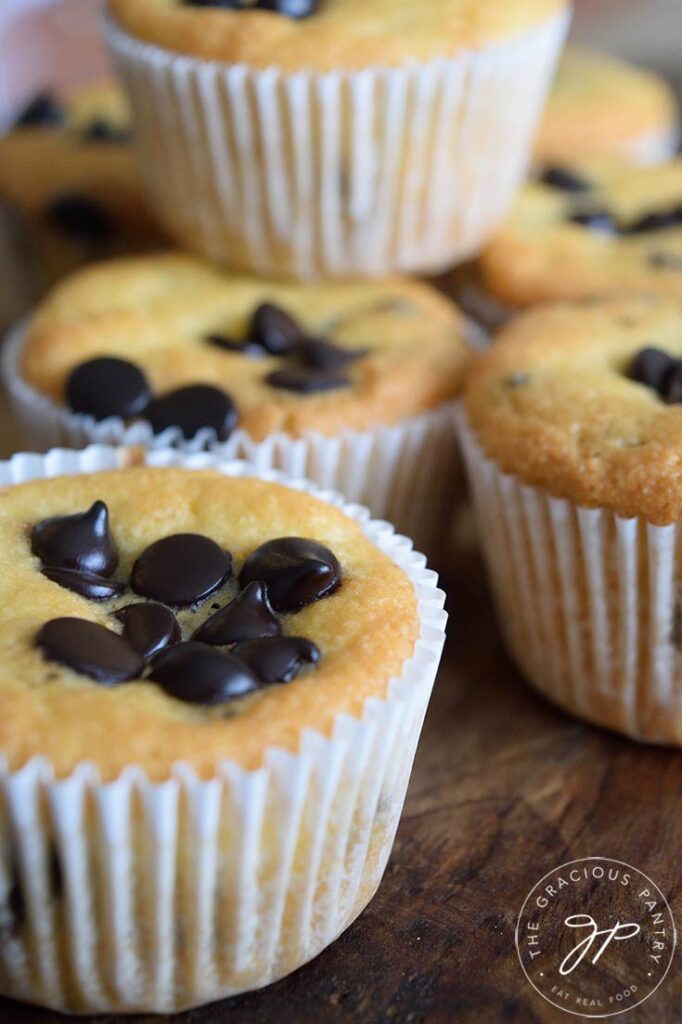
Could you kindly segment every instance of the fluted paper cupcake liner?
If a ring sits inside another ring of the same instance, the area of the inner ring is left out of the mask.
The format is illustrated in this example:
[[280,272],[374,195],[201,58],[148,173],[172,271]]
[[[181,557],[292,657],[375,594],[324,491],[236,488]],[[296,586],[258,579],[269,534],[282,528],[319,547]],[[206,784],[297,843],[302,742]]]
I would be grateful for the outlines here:
[[442,524],[461,491],[461,472],[456,443],[453,403],[447,403],[419,416],[391,425],[360,431],[347,430],[331,437],[311,431],[296,439],[278,431],[262,441],[255,441],[243,430],[236,430],[226,442],[218,442],[214,430],[201,430],[191,441],[185,441],[176,427],[154,436],[150,424],[142,421],[129,425],[114,417],[101,422],[73,412],[37,391],[21,376],[21,358],[26,329],[22,323],[7,337],[1,357],[5,385],[27,447],[41,451],[58,446],[81,448],[88,444],[140,445],[149,448],[175,447],[188,452],[213,449],[226,459],[245,459],[260,470],[275,469],[294,477],[304,477],[321,486],[338,491],[348,499],[366,505],[376,517],[387,519],[432,557],[443,552]]
[[248,270],[307,278],[436,271],[475,252],[503,217],[526,170],[535,131],[567,26],[568,15],[561,13],[510,40],[454,57],[390,68],[371,67],[358,72],[284,73],[274,67],[264,70],[182,56],[135,39],[108,20],[107,39],[132,101],[143,171],[158,218],[176,238],[214,260]]
[[482,544],[497,605],[499,620],[511,652],[526,677],[547,697],[577,716],[644,741],[682,745],[682,608],[677,554],[682,543],[680,523],[657,527],[641,517],[623,518],[604,508],[585,508],[522,483],[517,477],[503,472],[482,452],[462,410],[458,411],[458,423]]
[[[80,764],[69,778],[57,779],[48,760],[37,758],[15,772],[0,764],[0,993],[70,1012],[171,1012],[270,984],[318,954],[357,917],[377,889],[392,847],[424,715],[444,644],[444,596],[423,557],[387,523],[371,520],[367,510],[311,485],[205,453],[190,455],[167,449],[145,453],[147,464],[217,469],[229,475],[251,475],[288,484],[336,505],[361,524],[366,536],[402,568],[415,586],[421,625],[420,636],[402,674],[388,682],[385,699],[368,699],[360,716],[339,714],[330,737],[305,729],[297,754],[269,747],[260,769],[249,771],[227,760],[216,766],[214,778],[199,780],[187,766],[176,764],[168,781],[153,783],[133,764],[116,781],[102,783],[93,764]],[[32,479],[118,468],[131,459],[127,450],[95,446],[80,452],[55,450],[44,456],[23,453],[0,465],[0,487]]]

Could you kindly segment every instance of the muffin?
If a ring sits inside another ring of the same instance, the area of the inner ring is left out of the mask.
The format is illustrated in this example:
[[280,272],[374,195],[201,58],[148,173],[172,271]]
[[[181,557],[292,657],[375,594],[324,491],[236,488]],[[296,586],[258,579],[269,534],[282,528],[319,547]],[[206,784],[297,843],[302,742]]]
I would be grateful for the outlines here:
[[472,370],[459,421],[481,535],[498,606],[499,618],[513,656],[529,680],[550,699],[580,717],[645,741],[682,745],[682,610],[678,558],[682,501],[682,302],[673,299],[611,298],[588,304],[562,304],[526,312],[505,329]]
[[498,309],[501,303],[508,312],[548,301],[630,294],[642,294],[682,298],[682,158],[654,167],[634,167],[621,162],[593,161],[547,169],[541,180],[524,185],[509,217],[478,260],[479,283]]
[[28,460],[20,455],[1,467],[0,548],[12,570],[2,574],[9,599],[0,635],[4,824],[0,846],[1,989],[4,994],[70,1012],[171,1012],[268,984],[314,957],[362,911],[380,882],[398,823],[418,736],[444,641],[443,596],[421,557],[385,524],[327,494],[322,501],[309,486],[254,479],[245,465],[166,451],[148,453],[145,466],[127,449],[99,448]]
[[114,261],[89,268],[57,287],[33,317],[26,333],[20,331],[4,353],[5,378],[30,444],[43,450],[55,445],[111,441],[159,446],[173,443],[192,450],[219,445],[225,457],[247,457],[261,468],[274,467],[335,488],[428,544],[430,531],[438,535],[440,513],[452,499],[457,467],[452,403],[460,388],[469,355],[461,318],[450,302],[424,283],[398,278],[380,282],[306,285],[228,275],[191,256],[175,253]]
[[535,148],[535,159],[540,164],[554,165],[589,158],[612,158],[644,164],[666,161],[674,155],[679,141],[679,114],[674,92],[661,76],[611,56],[584,49],[570,47],[562,57],[540,126]]
[[0,256],[3,284],[0,300],[0,313],[5,324],[18,316],[49,284],[83,264],[94,259],[153,248],[160,243],[160,232],[153,220],[140,182],[130,139],[130,117],[124,94],[113,82],[101,82],[58,97],[48,92],[35,96],[18,117],[13,129],[0,140]]
[[447,0],[432,6],[387,0],[228,4],[185,0],[110,0],[109,43],[132,100],[143,167],[160,221],[184,245],[238,269],[305,278],[436,270],[473,253],[501,220],[522,177],[567,22],[566,0]]

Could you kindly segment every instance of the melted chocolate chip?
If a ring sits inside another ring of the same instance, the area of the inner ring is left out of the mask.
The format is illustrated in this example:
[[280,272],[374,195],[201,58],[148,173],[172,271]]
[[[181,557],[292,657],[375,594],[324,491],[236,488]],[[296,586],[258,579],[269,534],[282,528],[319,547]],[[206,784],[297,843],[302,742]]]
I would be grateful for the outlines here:
[[541,183],[555,189],[572,193],[583,193],[592,190],[589,181],[574,173],[564,168],[558,167],[547,167],[539,179]]
[[257,308],[253,316],[249,333],[249,337],[272,355],[289,355],[296,352],[306,340],[306,334],[299,324],[283,310],[272,304],[263,304]]
[[108,509],[104,502],[96,501],[88,511],[72,515],[54,517],[42,521],[33,528],[31,538],[33,554],[37,555],[45,565],[55,568],[68,569],[107,577],[112,575],[118,565],[118,553],[110,530]]
[[631,224],[625,229],[625,233],[630,234],[636,234],[654,232],[674,228],[682,224],[682,203],[681,205],[665,210],[661,210],[650,212]]
[[45,218],[50,225],[78,243],[102,244],[110,240],[116,234],[116,226],[109,212],[98,202],[90,197],[74,193],[66,193],[55,197],[45,207]]
[[305,394],[311,394],[351,387],[351,381],[343,372],[331,370],[319,370],[307,367],[300,367],[275,371],[267,375],[266,382],[270,387]]
[[334,592],[341,585],[341,569],[335,556],[328,548],[316,541],[297,537],[290,537],[271,540],[263,544],[247,558],[240,575],[240,582],[243,587],[254,581],[266,582],[268,595],[272,608],[281,613],[296,611]]
[[233,601],[208,619],[196,632],[194,639],[212,645],[229,645],[258,638],[279,636],[281,628],[267,598],[267,588],[262,582],[254,581],[247,586]]
[[103,685],[115,685],[141,676],[144,668],[143,659],[124,639],[96,623],[76,618],[57,618],[44,625],[38,634],[36,642],[46,658],[90,678]]
[[14,128],[37,127],[53,128],[62,125],[66,119],[66,113],[64,108],[50,92],[43,92],[36,96],[25,108],[14,123]]
[[103,118],[96,118],[83,129],[81,138],[84,142],[114,144],[120,145],[130,143],[132,136],[129,130],[121,126],[115,125]]
[[277,682],[288,683],[297,676],[305,664],[316,664],[320,658],[320,652],[316,645],[307,639],[296,637],[257,638],[239,644],[232,650],[234,655],[244,661],[263,684],[268,684]]
[[570,222],[592,230],[607,233],[617,233],[618,229],[617,225],[611,213],[607,210],[599,210],[595,209],[575,212],[569,218]]
[[265,351],[261,345],[251,340],[239,341],[220,334],[209,334],[204,338],[207,343],[226,351],[254,358],[264,357]]
[[260,688],[258,680],[245,663],[231,654],[218,651],[214,648],[198,642],[191,641],[173,646],[164,651],[155,659],[150,676],[157,683],[170,695],[182,701],[208,706],[220,705]]
[[238,415],[234,402],[228,394],[217,388],[207,385],[192,385],[175,390],[154,401],[148,411],[148,418],[156,435],[169,428],[176,427],[180,429],[185,439],[190,440],[204,427],[214,430],[219,441],[225,441],[236,427]]
[[71,374],[66,384],[66,396],[68,404],[74,412],[91,416],[99,421],[115,416],[127,419],[140,415],[147,407],[151,399],[151,393],[145,376],[137,366],[125,360],[113,357],[99,357],[80,364]]
[[121,595],[125,592],[125,585],[102,576],[96,574],[49,566],[44,566],[42,570],[43,575],[60,586],[90,600],[101,602],[109,600]]
[[654,347],[648,347],[639,351],[633,359],[629,369],[630,378],[659,392],[663,390],[666,378],[674,366],[674,360],[665,352]]
[[147,602],[128,605],[117,612],[116,616],[123,624],[122,636],[138,654],[146,660],[151,658],[165,648],[179,642],[181,638],[181,631],[175,615],[163,605],[153,602]]
[[231,556],[210,539],[198,534],[177,534],[162,539],[150,545],[138,558],[133,566],[131,582],[133,590],[140,595],[174,607],[184,607],[196,604],[204,600],[223,585],[230,578],[232,563]]
[[303,345],[300,351],[301,358],[308,367],[321,370],[331,370],[341,368],[357,361],[368,354],[369,349],[346,349],[338,346],[324,339],[308,338]]

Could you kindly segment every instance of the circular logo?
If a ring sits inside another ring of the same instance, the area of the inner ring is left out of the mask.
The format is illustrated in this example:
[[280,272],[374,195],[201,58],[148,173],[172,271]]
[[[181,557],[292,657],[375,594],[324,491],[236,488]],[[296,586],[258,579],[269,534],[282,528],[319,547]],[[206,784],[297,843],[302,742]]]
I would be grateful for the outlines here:
[[516,932],[516,947],[523,970],[536,991],[552,1004],[568,1013],[589,1018],[604,1018],[629,1011],[648,999],[663,981],[670,967],[676,943],[676,931],[670,907],[656,884],[636,868],[622,862],[600,857],[592,857],[565,863],[544,876],[529,893],[519,915]]

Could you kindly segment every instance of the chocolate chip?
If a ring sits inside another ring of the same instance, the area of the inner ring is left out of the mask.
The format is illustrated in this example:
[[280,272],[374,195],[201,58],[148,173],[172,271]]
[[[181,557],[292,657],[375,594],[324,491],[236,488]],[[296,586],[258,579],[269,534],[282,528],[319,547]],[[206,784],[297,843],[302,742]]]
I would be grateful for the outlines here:
[[316,12],[319,4],[319,0],[260,0],[257,6],[262,9],[274,11],[285,16],[296,20],[307,18]]
[[128,605],[118,611],[115,616],[123,623],[122,636],[138,654],[146,660],[151,658],[165,648],[179,642],[181,638],[181,631],[175,615],[163,605],[153,602],[145,602]]
[[677,404],[682,403],[682,361],[676,359],[664,379],[659,393],[666,403],[671,404]]
[[44,212],[47,222],[54,228],[60,231],[78,243],[87,243],[102,244],[110,240],[116,231],[116,226],[108,210],[95,200],[87,196],[74,193],[66,193],[53,198],[46,206]]
[[254,581],[247,586],[232,602],[212,616],[197,630],[193,639],[212,645],[229,645],[258,638],[279,636],[281,628],[267,597],[267,588],[262,582]]
[[41,571],[43,575],[58,585],[92,601],[103,602],[122,595],[125,591],[125,585],[102,576],[96,574],[49,566],[44,566]]
[[331,370],[319,370],[305,367],[274,371],[265,378],[267,384],[274,388],[306,394],[310,394],[351,387],[351,381],[343,372]]
[[682,204],[670,209],[651,212],[645,215],[625,228],[623,233],[630,234],[648,233],[674,228],[682,224]]
[[52,517],[37,524],[33,529],[31,536],[32,552],[40,558],[45,565],[110,577],[118,565],[118,553],[109,525],[109,515],[106,503],[97,500],[88,511],[72,515]]
[[257,638],[239,644],[232,650],[234,655],[244,661],[263,684],[268,684],[277,682],[288,683],[297,676],[305,664],[316,664],[320,658],[320,652],[316,645],[307,639],[296,637]]
[[579,211],[572,214],[569,218],[570,222],[592,230],[607,233],[616,233],[618,229],[613,217],[608,210],[596,210]]
[[62,125],[66,119],[66,111],[54,95],[48,92],[42,92],[33,99],[24,109],[14,123],[14,128],[37,127],[53,128]]
[[80,364],[71,374],[66,385],[66,396],[68,404],[74,412],[91,416],[99,421],[115,416],[127,419],[140,415],[147,407],[151,399],[151,392],[145,376],[137,366],[125,360],[114,357],[99,357]]
[[231,556],[210,539],[198,534],[176,534],[157,541],[144,550],[133,566],[131,582],[133,590],[140,595],[174,607],[186,607],[203,601],[226,582],[231,574],[232,561]]
[[591,190],[591,184],[584,178],[567,169],[555,166],[546,168],[539,179],[541,183],[555,189],[572,193],[583,193]]
[[666,378],[675,365],[673,359],[665,352],[654,347],[648,347],[639,351],[635,356],[630,365],[628,374],[631,379],[652,388],[660,393],[663,389]]
[[172,427],[178,427],[186,440],[191,440],[203,427],[214,430],[219,441],[225,441],[236,427],[238,415],[234,402],[228,394],[218,388],[207,385],[192,385],[175,390],[153,402],[148,412],[148,418],[156,435]]
[[296,611],[334,592],[341,585],[341,570],[337,559],[329,549],[317,541],[295,537],[273,539],[263,544],[247,558],[240,575],[240,582],[243,587],[254,581],[266,582],[268,597],[273,608],[280,613]]
[[328,370],[340,368],[355,362],[369,354],[369,349],[348,349],[340,347],[324,339],[308,338],[300,349],[300,357],[307,366],[315,369]]
[[82,619],[65,617],[52,620],[43,626],[38,634],[36,642],[46,658],[86,676],[103,685],[115,685],[141,676],[144,668],[143,659],[125,640],[113,632],[95,623]]
[[265,353],[264,348],[259,344],[250,340],[239,341],[220,334],[210,334],[204,337],[206,342],[225,351],[243,355],[252,358],[261,358]]
[[93,143],[101,143],[122,145],[130,142],[132,137],[131,133],[128,129],[121,126],[115,125],[103,118],[96,118],[84,128],[81,137],[83,141]]
[[198,642],[191,641],[173,646],[164,651],[155,659],[150,676],[152,680],[158,683],[169,695],[186,702],[209,706],[222,704],[258,689],[260,683],[245,663],[231,654],[218,651],[214,648]]
[[306,338],[305,332],[299,324],[282,309],[272,304],[263,304],[256,309],[253,316],[248,336],[272,355],[288,355],[297,351]]

